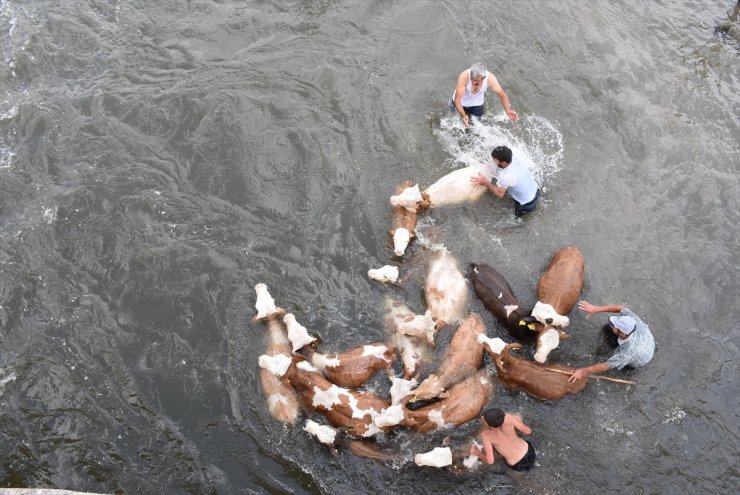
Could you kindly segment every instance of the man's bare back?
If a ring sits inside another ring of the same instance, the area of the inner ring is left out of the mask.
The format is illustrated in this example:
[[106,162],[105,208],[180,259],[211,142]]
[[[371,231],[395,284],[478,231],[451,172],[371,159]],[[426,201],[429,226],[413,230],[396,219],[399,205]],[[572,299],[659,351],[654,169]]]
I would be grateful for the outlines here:
[[[518,436],[517,430],[526,435],[531,434],[531,429],[516,416],[496,410],[500,414],[497,421],[493,422],[499,426],[492,426],[487,421],[485,416],[480,418],[485,427],[480,436],[483,447],[483,452],[475,445],[471,446],[470,454],[477,456],[486,463],[491,464],[495,461],[494,451],[504,458],[508,466],[515,468],[520,467],[524,470],[528,470],[534,462],[535,453],[533,448],[529,443]],[[522,465],[517,466],[525,457],[529,458]],[[500,421],[503,415],[503,422]]]

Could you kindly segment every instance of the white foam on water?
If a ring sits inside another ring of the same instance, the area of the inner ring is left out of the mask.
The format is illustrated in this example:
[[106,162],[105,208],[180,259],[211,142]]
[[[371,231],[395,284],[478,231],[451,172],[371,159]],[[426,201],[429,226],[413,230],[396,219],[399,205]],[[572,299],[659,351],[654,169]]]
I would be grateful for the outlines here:
[[492,162],[490,152],[495,146],[505,145],[512,149],[515,159],[526,166],[533,174],[543,190],[559,170],[563,155],[564,145],[562,135],[555,125],[546,118],[534,115],[525,115],[516,123],[510,123],[507,117],[502,113],[498,115],[485,114],[480,120],[476,119],[472,129],[467,134],[457,113],[451,113],[441,119],[439,128],[434,132],[443,147],[452,157],[452,168],[475,165]]

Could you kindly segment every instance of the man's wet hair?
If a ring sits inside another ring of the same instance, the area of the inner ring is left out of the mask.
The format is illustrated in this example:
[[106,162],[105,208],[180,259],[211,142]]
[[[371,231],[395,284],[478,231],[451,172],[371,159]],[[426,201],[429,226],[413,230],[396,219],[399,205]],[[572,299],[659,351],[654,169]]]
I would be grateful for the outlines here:
[[476,63],[471,66],[470,71],[470,75],[471,79],[476,79],[485,77],[487,70],[485,66],[481,63]]
[[500,162],[511,163],[512,159],[512,150],[506,146],[501,145],[494,148],[491,153],[492,158],[499,160]]
[[492,408],[485,411],[483,415],[485,422],[491,427],[497,428],[502,425],[504,421],[505,413],[500,409],[496,408]]

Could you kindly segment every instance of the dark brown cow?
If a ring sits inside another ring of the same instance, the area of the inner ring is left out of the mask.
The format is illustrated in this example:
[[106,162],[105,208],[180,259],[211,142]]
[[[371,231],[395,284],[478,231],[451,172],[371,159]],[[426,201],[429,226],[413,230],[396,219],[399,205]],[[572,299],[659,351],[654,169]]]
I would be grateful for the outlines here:
[[578,380],[574,383],[569,382],[569,375],[546,370],[549,368],[572,373],[576,368],[557,364],[549,364],[545,365],[525,360],[511,355],[511,349],[521,349],[521,344],[516,343],[506,344],[499,338],[489,339],[483,335],[479,340],[493,358],[497,371],[497,377],[507,390],[515,391],[521,389],[533,397],[544,400],[558,400],[567,395],[578,393],[585,388],[587,380]]
[[480,299],[487,310],[491,312],[498,322],[505,327],[510,336],[518,340],[534,341],[536,334],[530,330],[522,320],[530,315],[530,312],[522,307],[504,276],[487,264],[471,264],[469,275],[476,296]]
[[477,336],[485,333],[485,328],[479,316],[474,314],[469,314],[457,330],[450,343],[442,364],[436,373],[432,374],[413,391],[411,402],[423,401],[438,397],[447,397],[446,390],[474,373],[483,365],[483,350],[477,341]]

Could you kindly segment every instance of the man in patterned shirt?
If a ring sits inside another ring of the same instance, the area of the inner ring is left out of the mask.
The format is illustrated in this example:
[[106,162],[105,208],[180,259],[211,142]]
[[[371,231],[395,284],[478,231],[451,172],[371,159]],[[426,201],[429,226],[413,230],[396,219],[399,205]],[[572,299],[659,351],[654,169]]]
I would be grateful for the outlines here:
[[613,346],[617,349],[608,360],[588,367],[576,369],[570,377],[568,381],[573,382],[594,373],[604,372],[610,369],[622,369],[626,367],[642,367],[652,359],[655,347],[654,338],[648,326],[634,313],[622,305],[595,306],[586,301],[579,301],[579,308],[587,313],[587,319],[596,313],[603,312],[619,313],[619,316],[609,316],[609,323],[604,329],[617,338]]

